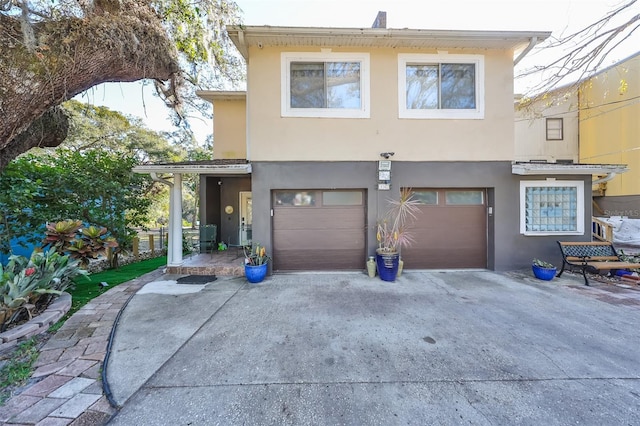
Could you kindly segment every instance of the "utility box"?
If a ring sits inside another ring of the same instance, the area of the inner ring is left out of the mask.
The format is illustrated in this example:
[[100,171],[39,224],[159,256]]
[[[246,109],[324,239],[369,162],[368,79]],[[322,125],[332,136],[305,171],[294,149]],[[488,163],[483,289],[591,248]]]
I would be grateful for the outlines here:
[[201,225],[200,230],[199,239],[200,253],[209,253],[213,252],[216,248],[217,232],[217,224],[208,224],[206,225]]

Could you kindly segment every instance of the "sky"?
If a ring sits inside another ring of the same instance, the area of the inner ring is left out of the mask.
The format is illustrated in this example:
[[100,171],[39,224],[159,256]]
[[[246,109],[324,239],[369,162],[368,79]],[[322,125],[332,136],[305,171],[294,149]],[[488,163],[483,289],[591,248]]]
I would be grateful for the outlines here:
[[[554,37],[568,34],[600,19],[608,12],[622,4],[623,0],[412,0],[236,0],[242,11],[244,25],[340,27],[370,27],[379,11],[387,11],[387,28],[393,28],[472,30],[495,30],[552,31]],[[94,88],[76,98],[81,101],[104,106],[124,113],[142,118],[150,129],[169,131],[174,130],[164,105],[153,93],[152,87],[143,90],[141,83],[108,83]],[[212,120],[195,118],[188,120],[199,143],[203,143],[206,135],[212,132]],[[640,45],[640,34],[636,34],[635,39],[624,44],[604,65],[609,65],[634,53]],[[526,66],[533,59],[529,56],[522,61],[522,66]],[[525,90],[516,86],[516,92]],[[638,14],[640,10],[629,11]]]

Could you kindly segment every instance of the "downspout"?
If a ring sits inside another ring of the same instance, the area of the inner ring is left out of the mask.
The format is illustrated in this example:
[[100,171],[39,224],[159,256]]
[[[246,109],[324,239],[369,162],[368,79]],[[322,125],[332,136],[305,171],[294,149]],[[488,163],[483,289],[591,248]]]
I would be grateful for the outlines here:
[[516,66],[533,48],[537,43],[538,39],[537,37],[532,37],[530,40],[529,44],[518,56],[514,61],[514,66]]
[[610,181],[611,180],[616,176],[616,173],[614,172],[610,172],[612,173],[609,173],[605,176],[594,181],[592,181],[592,186],[593,186]]
[[248,89],[249,85],[248,58],[249,54],[248,45],[245,38],[244,33],[240,28],[238,31],[238,40],[240,44],[243,48],[244,52],[241,52],[245,59],[247,72],[246,79],[246,86],[247,88],[245,98],[245,139],[246,159],[250,161],[251,158],[250,153],[249,126],[250,121],[249,118],[249,91]]
[[[592,193],[596,193],[604,198],[607,186],[606,182],[610,181],[612,179],[616,176],[616,173],[612,172],[605,176],[596,180],[592,181]],[[595,204],[595,199],[594,202]]]
[[239,29],[238,32],[238,40],[240,44],[243,48],[244,52],[241,51],[241,52],[245,58],[245,59],[248,63],[248,46],[245,39],[244,33],[245,32]]

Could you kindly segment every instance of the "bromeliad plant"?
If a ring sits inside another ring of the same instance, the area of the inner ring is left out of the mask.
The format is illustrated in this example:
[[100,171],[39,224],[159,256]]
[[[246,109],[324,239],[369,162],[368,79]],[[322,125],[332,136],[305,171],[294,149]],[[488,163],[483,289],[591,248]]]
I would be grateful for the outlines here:
[[106,255],[106,249],[110,247],[115,248],[119,246],[114,238],[107,236],[108,230],[103,227],[98,228],[94,226],[83,227],[82,221],[78,220],[66,220],[47,224],[45,238],[43,242],[43,248],[50,246],[56,248],[59,252],[67,253],[73,258],[79,260],[82,266],[86,266],[90,260]]
[[86,271],[80,268],[79,261],[71,259],[67,256],[62,255],[53,248],[45,253],[35,250],[29,259],[23,256],[11,256],[8,264],[4,267],[0,266],[0,331],[4,331],[8,325],[23,318],[30,319],[34,311],[49,304],[53,296],[62,294],[72,283],[72,279],[79,275],[87,275]]
[[272,259],[266,254],[266,249],[258,243],[256,243],[255,248],[251,247],[243,247],[245,258],[245,265],[256,266],[265,264]]
[[376,236],[378,243],[378,247],[377,252],[381,254],[388,253],[395,253],[399,252],[401,248],[410,246],[414,241],[413,236],[410,231],[410,227],[419,211],[419,202],[413,198],[413,194],[411,188],[402,188],[399,200],[388,200],[390,208],[386,213],[378,222]]

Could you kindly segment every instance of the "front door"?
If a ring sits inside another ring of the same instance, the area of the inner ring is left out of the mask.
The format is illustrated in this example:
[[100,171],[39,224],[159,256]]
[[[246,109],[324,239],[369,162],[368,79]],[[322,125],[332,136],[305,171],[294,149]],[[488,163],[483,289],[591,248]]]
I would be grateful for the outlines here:
[[239,239],[240,245],[250,245],[252,241],[252,193],[249,191],[241,191],[240,194],[239,210],[240,220]]

